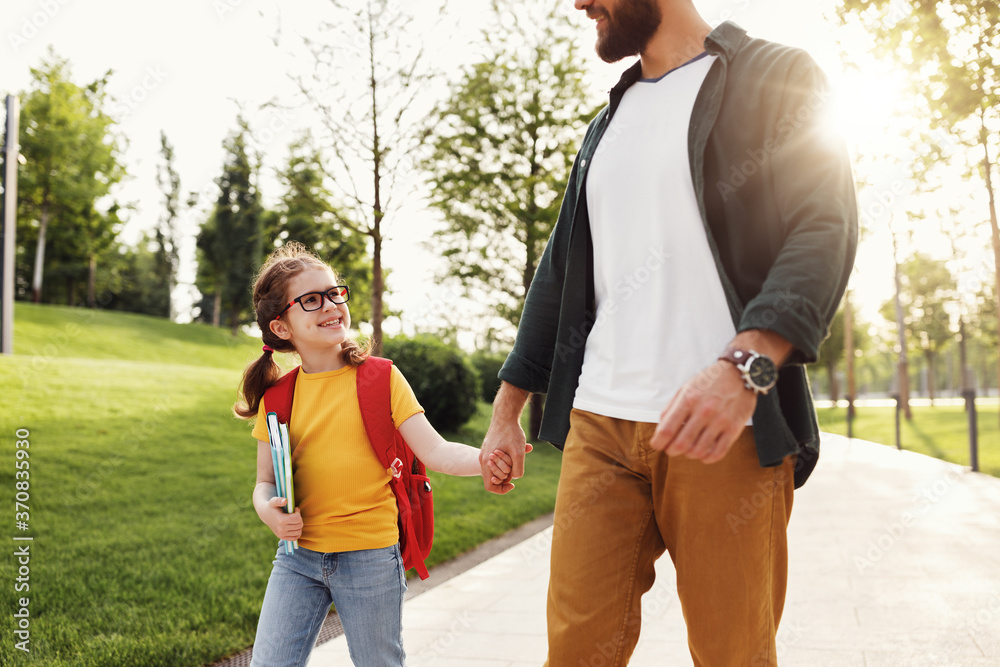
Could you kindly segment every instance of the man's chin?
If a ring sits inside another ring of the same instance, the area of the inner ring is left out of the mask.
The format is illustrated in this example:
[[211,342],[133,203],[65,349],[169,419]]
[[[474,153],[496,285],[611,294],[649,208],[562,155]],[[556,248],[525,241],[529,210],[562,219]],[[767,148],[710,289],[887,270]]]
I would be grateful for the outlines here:
[[598,43],[594,49],[601,60],[607,63],[616,63],[626,58],[639,55],[639,52],[632,49],[609,49]]

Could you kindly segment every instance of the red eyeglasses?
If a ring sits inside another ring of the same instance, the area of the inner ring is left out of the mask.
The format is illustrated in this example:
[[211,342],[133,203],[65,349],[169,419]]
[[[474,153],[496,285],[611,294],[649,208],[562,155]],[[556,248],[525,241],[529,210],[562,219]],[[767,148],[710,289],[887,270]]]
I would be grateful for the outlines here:
[[301,306],[304,311],[309,312],[315,311],[321,309],[325,303],[325,299],[329,299],[331,303],[336,305],[347,303],[350,298],[349,287],[343,286],[336,286],[325,291],[311,292],[302,295],[292,300],[279,314],[274,317],[274,320],[280,319],[281,316],[297,303]]

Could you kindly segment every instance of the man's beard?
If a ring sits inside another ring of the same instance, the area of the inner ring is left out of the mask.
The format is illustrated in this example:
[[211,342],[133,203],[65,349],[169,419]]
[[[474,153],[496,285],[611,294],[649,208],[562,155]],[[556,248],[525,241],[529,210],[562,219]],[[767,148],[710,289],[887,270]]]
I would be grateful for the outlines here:
[[601,7],[592,12],[588,11],[588,18],[594,18],[603,14],[606,20],[603,37],[599,34],[595,49],[600,58],[606,62],[611,63],[639,54],[644,50],[662,22],[662,13],[656,0],[622,0],[613,17]]

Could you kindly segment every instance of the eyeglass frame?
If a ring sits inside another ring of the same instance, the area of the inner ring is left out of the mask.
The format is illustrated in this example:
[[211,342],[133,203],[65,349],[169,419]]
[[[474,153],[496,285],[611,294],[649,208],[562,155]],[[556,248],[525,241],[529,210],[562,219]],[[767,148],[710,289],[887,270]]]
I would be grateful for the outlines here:
[[[335,305],[340,305],[349,302],[350,298],[350,290],[348,286],[344,285],[338,285],[324,291],[314,291],[308,292],[297,297],[288,303],[283,310],[272,319],[277,320],[297,303],[302,307],[303,311],[308,312],[314,312],[323,308],[327,299]],[[302,302],[302,299],[312,295],[320,295],[320,305],[312,309],[307,308]],[[344,290],[344,300],[337,302],[331,294],[335,290]]]

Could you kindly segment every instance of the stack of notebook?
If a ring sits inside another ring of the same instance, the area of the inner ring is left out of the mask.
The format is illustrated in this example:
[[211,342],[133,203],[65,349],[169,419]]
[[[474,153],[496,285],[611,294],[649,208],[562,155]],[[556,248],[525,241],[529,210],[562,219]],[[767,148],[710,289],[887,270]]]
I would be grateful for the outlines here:
[[[287,498],[285,509],[287,513],[294,513],[295,506],[290,449],[287,426],[278,422],[278,418],[276,412],[269,412],[266,417],[277,491],[277,496]],[[291,542],[282,540],[286,554],[292,554],[298,546],[297,541]]]

